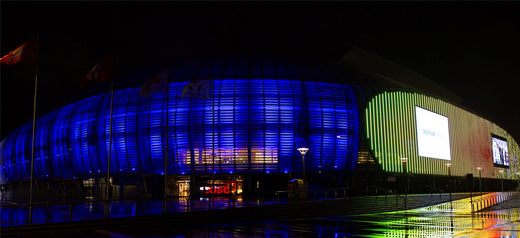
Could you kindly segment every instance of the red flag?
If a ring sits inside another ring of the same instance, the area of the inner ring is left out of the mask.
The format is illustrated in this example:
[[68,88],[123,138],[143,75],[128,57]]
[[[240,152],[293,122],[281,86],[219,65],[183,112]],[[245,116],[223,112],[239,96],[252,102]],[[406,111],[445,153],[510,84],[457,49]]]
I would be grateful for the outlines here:
[[168,70],[165,69],[154,75],[148,79],[143,83],[140,91],[140,95],[143,97],[147,97],[147,96],[157,92],[164,93],[166,93],[168,89]]
[[211,84],[210,80],[195,80],[184,86],[182,93],[181,98],[188,97],[198,98],[201,99],[205,100],[210,98],[210,94]]
[[96,82],[111,82],[113,79],[113,55],[106,56],[103,60],[98,63],[88,72],[80,79],[80,89],[81,89],[90,84]]
[[18,47],[14,50],[10,52],[6,55],[4,57],[0,58],[0,64],[13,65],[19,62],[36,62],[37,59],[38,39],[37,37],[34,37],[29,40]]

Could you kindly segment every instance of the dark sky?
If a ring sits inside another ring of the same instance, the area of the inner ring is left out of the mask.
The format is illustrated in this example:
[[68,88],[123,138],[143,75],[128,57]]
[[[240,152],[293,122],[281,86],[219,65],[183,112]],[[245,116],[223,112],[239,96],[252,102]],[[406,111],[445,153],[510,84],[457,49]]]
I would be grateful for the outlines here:
[[[40,37],[38,111],[42,115],[62,106],[78,94],[79,78],[108,53],[117,53],[117,72],[124,72],[133,67],[167,59],[169,55],[193,55],[228,53],[285,53],[289,55],[338,60],[353,44],[413,70],[442,85],[462,98],[462,106],[496,123],[520,141],[520,94],[517,84],[520,73],[520,3],[446,2],[288,2],[284,3],[268,2],[229,2],[225,3],[205,2],[19,2],[1,1],[1,37],[0,52],[3,56],[37,33]],[[32,64],[19,64],[14,66],[1,66],[1,139],[18,127],[32,120],[34,77]]]

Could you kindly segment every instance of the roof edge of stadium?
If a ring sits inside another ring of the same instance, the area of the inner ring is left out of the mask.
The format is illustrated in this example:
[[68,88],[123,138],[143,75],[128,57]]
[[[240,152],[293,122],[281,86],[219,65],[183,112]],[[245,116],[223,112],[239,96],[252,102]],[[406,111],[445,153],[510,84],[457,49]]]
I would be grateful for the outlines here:
[[399,84],[403,84],[429,92],[432,94],[456,103],[459,104],[463,100],[452,92],[433,81],[403,66],[397,64],[389,60],[360,48],[352,46],[350,50],[346,53],[343,56],[337,63],[346,64],[357,70],[391,80]]

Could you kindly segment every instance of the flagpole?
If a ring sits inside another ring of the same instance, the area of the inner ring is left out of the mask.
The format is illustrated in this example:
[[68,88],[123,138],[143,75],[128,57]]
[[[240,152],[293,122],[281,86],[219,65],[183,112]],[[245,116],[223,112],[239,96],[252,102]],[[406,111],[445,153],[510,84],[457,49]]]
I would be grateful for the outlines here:
[[[36,123],[36,109],[37,105],[38,71],[38,60],[36,60],[35,65],[35,77],[33,105],[32,135],[31,160],[30,176],[29,197],[29,224],[31,224],[33,215],[32,216],[33,210],[32,204],[33,200],[33,191],[34,187],[33,186],[34,182],[35,152],[35,145]],[[39,45],[39,32],[37,35],[37,41]]]
[[169,143],[168,144],[169,139],[168,137],[169,125],[169,80],[167,76],[167,86],[166,91],[167,89],[166,96],[166,128],[165,137],[166,146],[164,154],[165,154],[164,165],[164,190],[163,209],[163,213],[166,213],[167,211],[167,175],[168,157],[168,153]]
[[38,64],[36,61],[35,68],[35,87],[34,91],[33,108],[32,139],[31,160],[30,181],[30,188],[29,203],[33,203],[33,189],[34,178],[34,174],[35,146],[35,140],[36,120],[36,112],[37,102],[37,98],[38,70]]
[[105,217],[108,217],[109,213],[109,202],[108,202],[110,190],[111,183],[110,182],[110,178],[111,158],[111,145],[112,137],[113,107],[114,87],[114,80],[112,80],[111,85],[111,89],[110,110],[109,131],[109,137],[108,156],[107,163],[106,184],[106,188],[105,209]]

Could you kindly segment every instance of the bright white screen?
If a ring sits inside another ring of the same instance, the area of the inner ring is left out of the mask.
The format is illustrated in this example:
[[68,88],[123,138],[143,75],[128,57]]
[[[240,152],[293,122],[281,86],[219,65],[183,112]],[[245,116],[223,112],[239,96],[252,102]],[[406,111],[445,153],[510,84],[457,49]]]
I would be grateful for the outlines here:
[[492,142],[493,158],[494,164],[500,165],[509,166],[509,161],[508,148],[507,141],[502,140],[494,137],[492,137]]
[[415,108],[416,114],[418,149],[419,156],[441,159],[446,160],[451,160],[450,151],[449,129],[448,124],[448,118],[446,117],[421,108],[416,106]]

